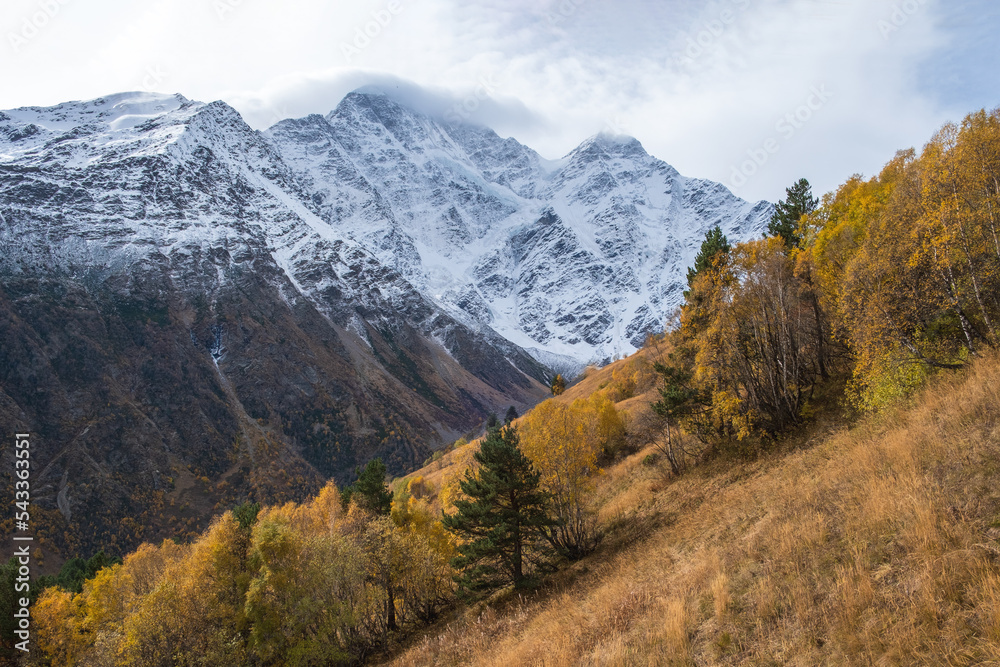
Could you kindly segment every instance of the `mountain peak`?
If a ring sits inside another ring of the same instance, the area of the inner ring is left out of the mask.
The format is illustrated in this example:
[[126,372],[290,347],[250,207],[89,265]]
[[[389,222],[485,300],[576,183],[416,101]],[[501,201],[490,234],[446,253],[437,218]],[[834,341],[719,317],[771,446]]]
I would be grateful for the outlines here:
[[601,132],[588,138],[570,153],[568,157],[578,154],[605,154],[617,157],[648,157],[648,154],[637,139],[629,135]]
[[192,102],[180,94],[168,94],[134,91],[114,94],[84,101],[70,101],[47,107],[24,107],[7,111],[4,116],[17,122],[28,122],[49,131],[65,131],[77,126],[86,125],[106,126],[114,130],[175,111],[179,109],[203,104]]
[[327,120],[362,113],[368,113],[373,114],[384,122],[386,119],[414,112],[382,92],[365,88],[361,88],[346,94],[337,107],[327,115]]

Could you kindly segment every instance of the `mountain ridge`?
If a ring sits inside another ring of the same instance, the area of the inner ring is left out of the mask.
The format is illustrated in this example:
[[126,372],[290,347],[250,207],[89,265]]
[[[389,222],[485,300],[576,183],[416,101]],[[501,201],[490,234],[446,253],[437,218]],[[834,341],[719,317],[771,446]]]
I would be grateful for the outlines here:
[[[684,289],[684,272],[707,230],[718,224],[734,241],[760,235],[773,209],[770,204],[743,202],[718,183],[682,177],[672,166],[648,155],[636,138],[597,134],[559,160],[550,162],[512,138],[503,139],[487,128],[446,123],[408,109],[383,95],[348,93],[320,128],[318,116],[310,116],[308,133],[300,121],[281,121],[265,131],[289,163],[308,180],[323,180],[322,174],[347,173],[363,190],[350,197],[338,189],[336,202],[325,202],[326,191],[318,192],[324,216],[376,254],[382,253],[412,282],[455,315],[493,326],[505,337],[538,356],[561,357],[577,370],[588,363],[602,363],[636,350],[647,332],[663,330]],[[553,214],[562,225],[554,250],[564,250],[592,266],[570,277],[537,253],[530,262],[513,248]],[[595,319],[585,317],[595,306],[601,315]],[[315,133],[325,134],[328,141],[320,146]],[[556,327],[539,326],[542,321],[562,323]],[[596,302],[587,295],[610,294]],[[523,289],[525,282],[544,289]]]
[[686,190],[687,180],[631,142],[597,136],[561,161],[546,161],[529,148],[483,127],[444,125],[384,98],[352,93],[332,113],[282,121],[265,132],[254,130],[225,102],[200,103],[175,94],[122,93],[94,100],[0,112],[0,329],[0,409],[6,422],[39,435],[36,454],[44,472],[37,481],[39,514],[68,554],[92,547],[125,548],[166,534],[170,520],[196,530],[214,512],[244,498],[304,498],[328,478],[349,481],[356,467],[379,455],[394,475],[413,468],[440,446],[475,428],[489,413],[529,407],[545,395],[548,377],[622,354],[649,331],[658,330],[681,287],[681,269],[708,226],[721,223],[734,240],[759,232],[768,205],[743,202],[718,185]]

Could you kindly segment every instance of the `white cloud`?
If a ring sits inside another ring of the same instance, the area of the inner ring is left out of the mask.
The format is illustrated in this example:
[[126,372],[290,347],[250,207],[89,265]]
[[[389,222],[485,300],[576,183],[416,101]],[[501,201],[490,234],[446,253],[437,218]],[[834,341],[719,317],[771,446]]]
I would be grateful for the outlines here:
[[[348,91],[371,84],[439,116],[457,110],[527,144],[548,157],[560,157],[586,137],[602,130],[621,130],[638,137],[649,151],[688,174],[734,184],[733,169],[763,154],[766,158],[736,191],[744,197],[776,199],[801,175],[811,179],[817,192],[832,189],[853,172],[873,173],[900,148],[923,143],[945,119],[959,119],[969,104],[996,105],[982,80],[997,81],[982,57],[963,57],[964,49],[983,49],[999,20],[987,0],[733,0],[606,3],[599,0],[491,0],[473,4],[452,0],[298,1],[280,4],[257,0],[157,0],[146,4],[115,0],[9,0],[0,11],[0,54],[5,84],[0,90],[0,108],[94,97],[116,91],[150,88],[204,100],[225,99],[258,128],[284,117],[329,112]],[[43,7],[58,7],[28,39],[21,34]],[[833,94],[819,106],[811,96],[814,86]],[[779,120],[798,111],[800,119],[778,127]],[[963,36],[980,35],[975,44]]]

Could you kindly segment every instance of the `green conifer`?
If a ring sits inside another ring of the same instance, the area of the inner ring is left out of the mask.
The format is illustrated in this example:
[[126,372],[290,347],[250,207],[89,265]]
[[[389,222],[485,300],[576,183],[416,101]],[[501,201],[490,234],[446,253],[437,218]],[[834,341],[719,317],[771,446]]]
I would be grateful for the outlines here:
[[539,488],[540,476],[530,461],[519,449],[519,438],[515,427],[508,426],[490,430],[474,458],[480,466],[476,474],[468,470],[459,487],[469,499],[456,501],[456,514],[442,517],[443,525],[461,540],[458,550],[460,554],[452,560],[452,565],[461,572],[456,578],[462,597],[472,599],[511,584],[518,588],[530,587],[535,581],[538,570],[548,567],[550,551],[544,544],[544,530],[554,523],[546,511],[548,498]]
[[786,190],[786,200],[776,203],[775,211],[768,225],[768,235],[782,237],[789,249],[800,246],[801,239],[798,233],[799,222],[802,216],[814,211],[818,204],[818,200],[812,196],[811,187],[807,179],[802,178]]

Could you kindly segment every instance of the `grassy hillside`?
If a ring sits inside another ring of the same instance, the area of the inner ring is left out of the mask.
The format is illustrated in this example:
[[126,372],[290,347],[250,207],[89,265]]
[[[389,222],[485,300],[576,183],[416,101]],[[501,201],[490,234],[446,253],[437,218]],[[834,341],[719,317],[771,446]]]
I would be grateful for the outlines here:
[[[605,470],[594,495],[608,536],[600,550],[559,573],[534,597],[500,600],[488,607],[471,608],[428,629],[389,663],[394,665],[763,664],[1000,664],[1000,359],[990,355],[962,372],[940,376],[905,406],[846,428],[819,420],[780,451],[747,463],[719,459],[672,480],[661,463],[649,463],[650,445]],[[587,376],[558,400],[572,400],[611,385],[623,367],[642,369],[655,348]],[[648,381],[620,403],[639,423],[653,393]],[[438,484],[462,456],[461,448],[416,474]]]
[[[730,246],[720,232],[709,232],[696,258],[677,326],[631,357],[597,370],[517,421],[517,433],[491,432],[485,458],[473,459],[479,445],[460,440],[427,461],[423,469],[393,482],[391,509],[386,506],[382,467],[347,500],[332,483],[307,503],[262,507],[247,504],[220,516],[189,544],[145,545],[85,583],[81,593],[47,587],[34,606],[38,644],[54,664],[176,665],[181,664],[307,665],[382,661],[397,665],[766,664],[1000,665],[1000,283],[1000,111],[976,113],[938,133],[921,154],[904,150],[869,182],[854,177],[816,207],[804,178],[787,192],[802,205],[772,237]],[[516,513],[535,485],[544,491],[551,523]],[[469,577],[490,577],[502,570],[506,576],[486,582],[494,596],[466,607]],[[478,462],[478,483],[461,489],[459,482]],[[534,587],[556,553],[557,570]],[[442,523],[441,510],[458,517]]]

